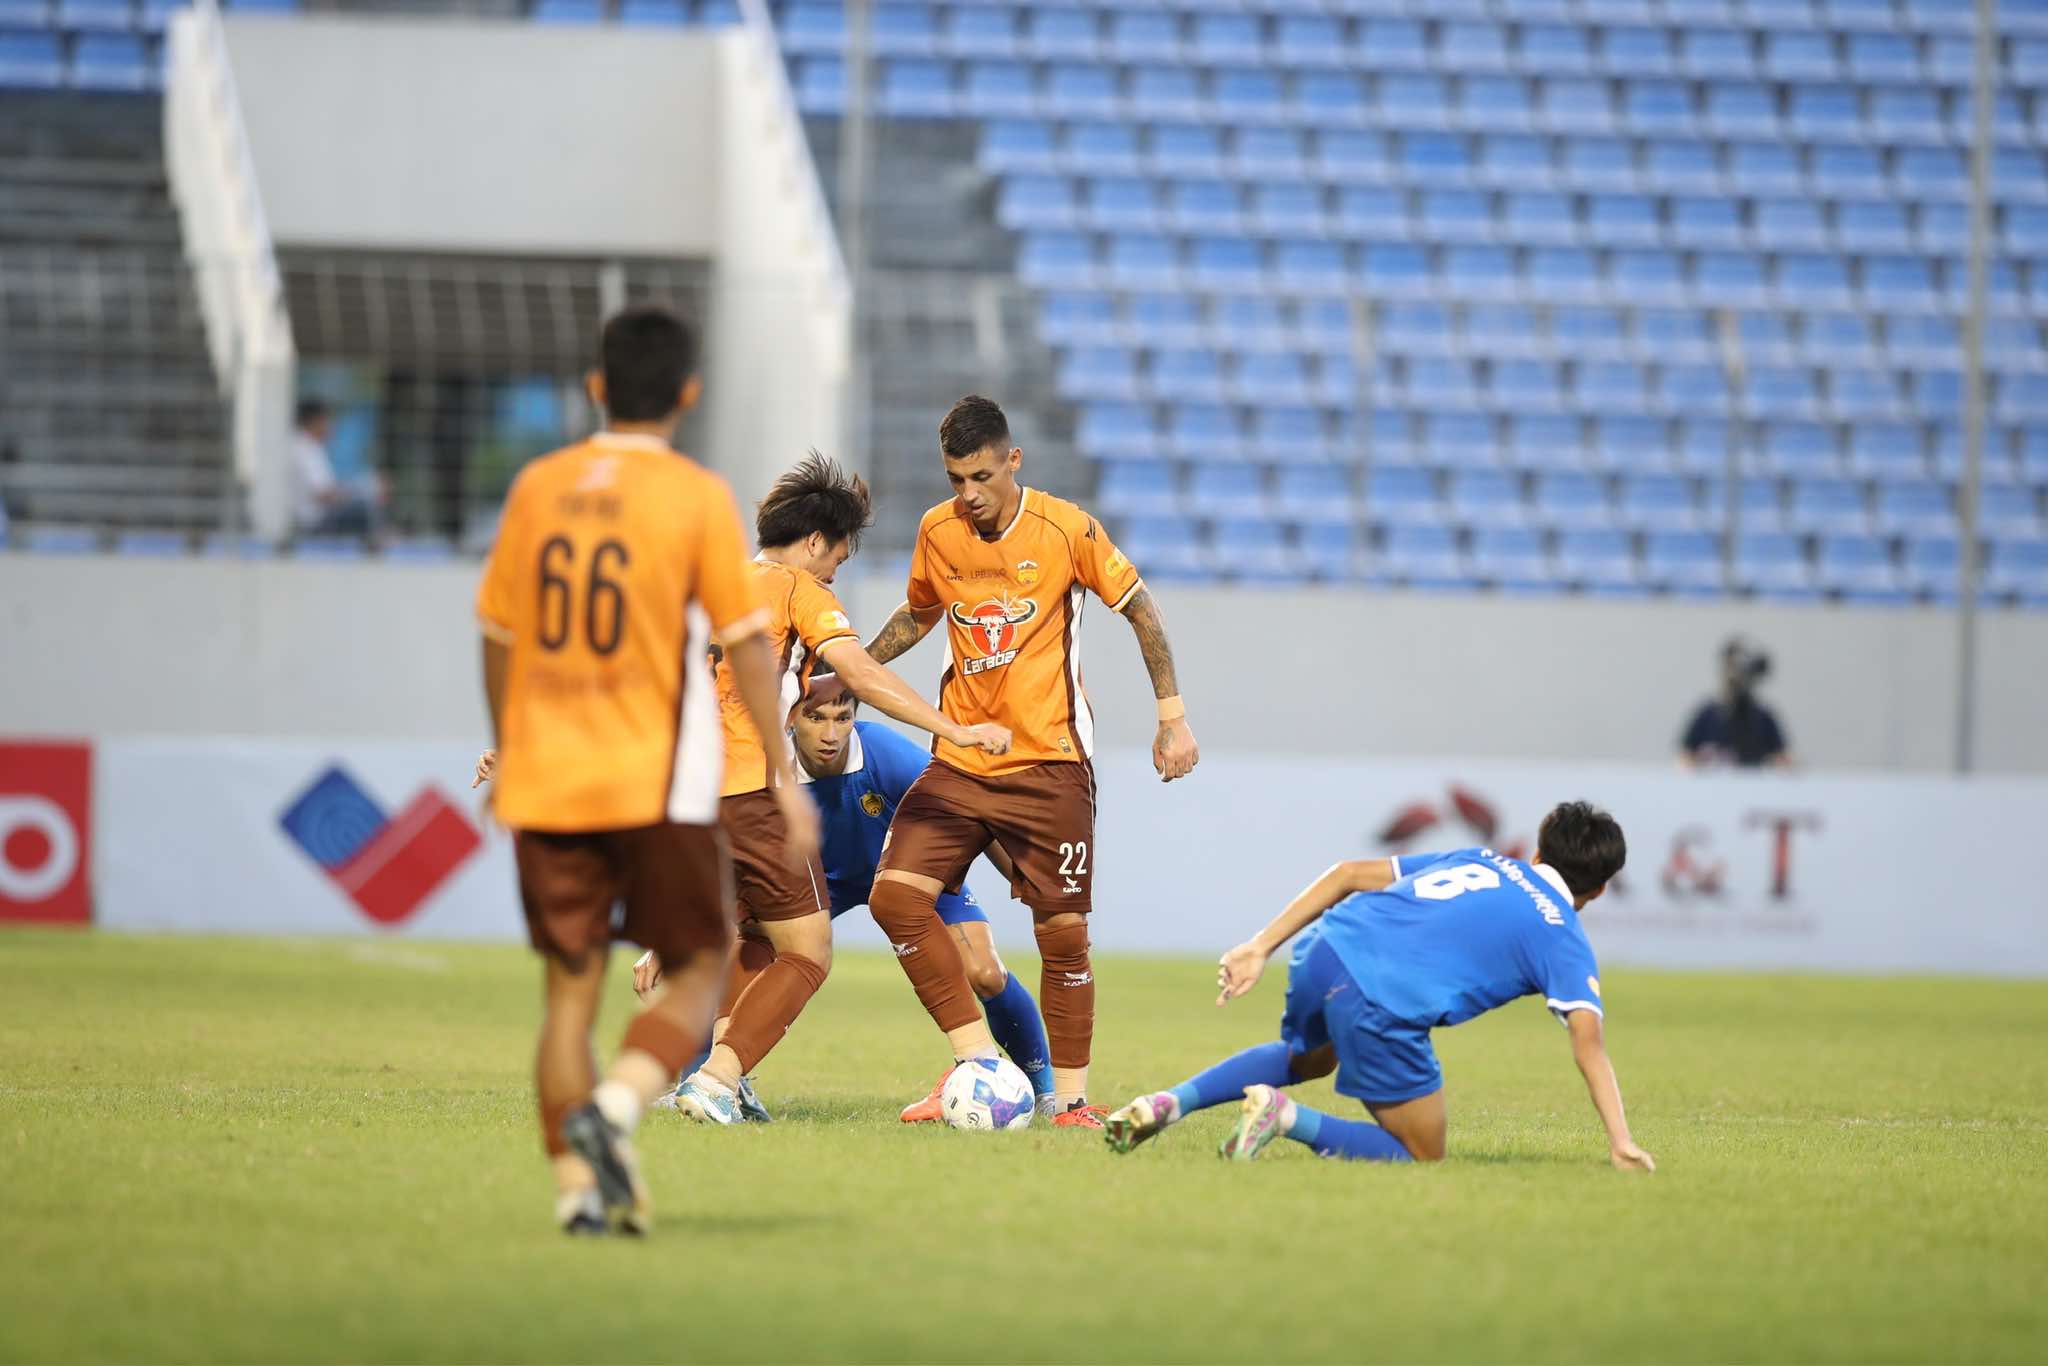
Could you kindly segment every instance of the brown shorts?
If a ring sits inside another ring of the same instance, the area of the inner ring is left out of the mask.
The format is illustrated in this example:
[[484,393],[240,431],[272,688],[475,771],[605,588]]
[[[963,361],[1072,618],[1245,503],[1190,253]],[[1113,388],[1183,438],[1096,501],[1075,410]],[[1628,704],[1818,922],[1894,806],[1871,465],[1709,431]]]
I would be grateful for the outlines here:
[[1090,762],[1049,762],[997,777],[971,775],[937,760],[927,767],[901,800],[883,849],[880,868],[932,877],[949,886],[957,885],[973,860],[993,842],[999,842],[1017,866],[1021,899],[1042,915],[1091,910],[1094,855],[1095,780]]
[[[522,830],[515,832],[515,852],[522,902],[532,945],[538,952],[580,969],[591,952],[605,949],[616,936],[653,950],[666,971],[680,967],[699,951],[721,949],[733,935],[733,883],[725,836],[718,827],[664,823],[626,830],[569,833]],[[614,927],[614,907],[623,905],[623,918]]]
[[830,909],[823,864],[814,858],[806,869],[791,869],[783,858],[785,824],[771,791],[766,789],[722,798],[719,823],[729,840],[741,917],[767,922],[794,919]]

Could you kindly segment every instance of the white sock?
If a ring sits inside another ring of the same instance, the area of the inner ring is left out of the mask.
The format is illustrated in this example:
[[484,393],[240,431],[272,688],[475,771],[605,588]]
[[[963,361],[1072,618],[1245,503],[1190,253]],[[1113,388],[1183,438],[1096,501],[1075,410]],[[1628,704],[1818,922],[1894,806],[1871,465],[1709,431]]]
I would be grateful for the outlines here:
[[986,1058],[996,1058],[1000,1056],[1000,1049],[995,1045],[991,1043],[984,1046],[978,1046],[974,1048],[964,1056],[956,1057],[956,1065],[963,1062]]
[[643,1114],[644,1106],[638,1092],[626,1084],[616,1080],[606,1080],[597,1086],[593,1094],[593,1102],[613,1127],[628,1135],[634,1132]]
[[565,1226],[579,1214],[588,1214],[601,1220],[604,1216],[602,1201],[595,1186],[581,1189],[558,1192],[555,1205],[555,1214],[558,1225]]
[[1061,1110],[1069,1109],[1078,1104],[1085,1104],[1088,1070],[1086,1066],[1078,1068],[1062,1068],[1055,1066],[1053,1070],[1055,1091]]

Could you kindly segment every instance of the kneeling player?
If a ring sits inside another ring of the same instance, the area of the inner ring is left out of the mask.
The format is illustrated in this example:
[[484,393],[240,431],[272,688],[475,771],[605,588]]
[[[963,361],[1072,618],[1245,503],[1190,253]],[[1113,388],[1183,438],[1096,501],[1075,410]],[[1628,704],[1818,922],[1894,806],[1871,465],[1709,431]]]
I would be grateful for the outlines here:
[[[1445,1153],[1446,1120],[1441,1071],[1429,1040],[1430,1029],[1464,1022],[1521,996],[1540,993],[1569,1031],[1574,1056],[1609,1139],[1611,1161],[1620,1169],[1654,1170],[1654,1161],[1630,1137],[1615,1076],[1605,1052],[1597,965],[1577,916],[1626,862],[1624,835],[1612,816],[1580,801],[1553,808],[1542,824],[1533,863],[1479,848],[1338,864],[1311,885],[1253,939],[1222,956],[1219,1005],[1250,990],[1279,946],[1311,924],[1293,951],[1280,1041],[1244,1050],[1165,1092],[1138,1097],[1108,1118],[1105,1137],[1114,1151],[1127,1152],[1195,1110],[1241,1100],[1240,1123],[1221,1148],[1224,1157],[1248,1162],[1277,1137],[1292,1138],[1324,1156],[1383,1161],[1441,1160]],[[1363,1102],[1379,1123],[1337,1118],[1297,1104],[1277,1088],[1335,1072],[1337,1092]]]
[[[805,785],[820,811],[822,856],[832,919],[868,903],[882,849],[898,805],[930,761],[923,748],[884,725],[854,720],[859,702],[834,675],[820,670],[790,717],[797,760],[797,781]],[[940,894],[935,909],[957,943],[996,1042],[1030,1078],[1042,1113],[1052,1113],[1054,1090],[1046,1033],[1034,998],[998,957],[988,917],[966,886]],[[758,926],[743,925],[741,949],[726,991],[727,1009],[714,1028],[714,1039],[724,1034],[731,1004],[773,953],[758,941]],[[937,1121],[944,1074],[929,1094],[900,1112],[903,1123]],[[769,1117],[742,1078],[740,1119],[764,1121]],[[635,983],[644,992],[660,978],[651,954],[636,964]],[[1014,867],[999,845],[987,851],[1000,872],[1014,880]]]

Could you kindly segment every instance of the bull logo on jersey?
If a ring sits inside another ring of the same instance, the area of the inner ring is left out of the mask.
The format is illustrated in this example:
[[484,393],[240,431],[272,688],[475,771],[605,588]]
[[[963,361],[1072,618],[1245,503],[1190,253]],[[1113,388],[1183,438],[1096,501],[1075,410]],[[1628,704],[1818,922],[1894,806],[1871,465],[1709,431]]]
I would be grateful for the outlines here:
[[986,599],[967,609],[956,603],[948,608],[953,621],[982,652],[982,658],[963,661],[960,671],[966,676],[1005,666],[1016,657],[1018,628],[1034,619],[1038,611],[1037,601],[1028,598],[1017,600],[1005,596],[997,599]]

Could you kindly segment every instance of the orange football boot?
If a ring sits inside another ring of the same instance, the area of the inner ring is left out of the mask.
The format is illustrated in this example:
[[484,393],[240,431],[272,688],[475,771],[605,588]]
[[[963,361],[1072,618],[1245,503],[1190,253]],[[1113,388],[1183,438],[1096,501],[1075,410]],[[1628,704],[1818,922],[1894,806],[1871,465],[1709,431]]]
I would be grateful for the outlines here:
[[941,1099],[945,1082],[951,1074],[950,1069],[946,1074],[942,1074],[926,1096],[906,1107],[899,1114],[900,1122],[908,1124],[939,1122],[943,1118]]
[[1052,1116],[1051,1122],[1054,1127],[1073,1127],[1094,1130],[1104,1130],[1107,1112],[1104,1107],[1077,1101],[1073,1106]]

